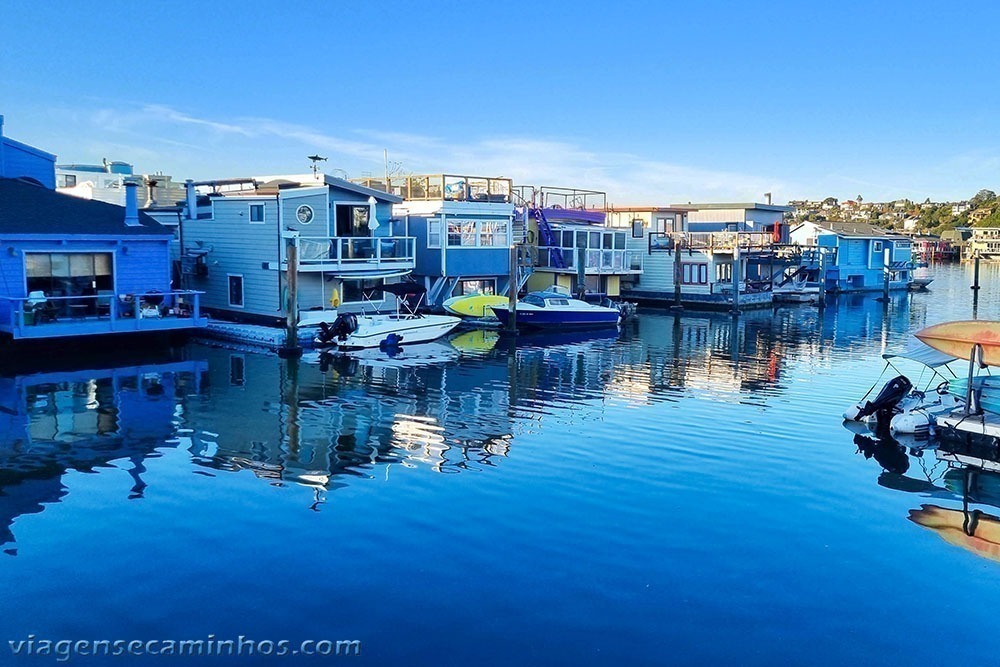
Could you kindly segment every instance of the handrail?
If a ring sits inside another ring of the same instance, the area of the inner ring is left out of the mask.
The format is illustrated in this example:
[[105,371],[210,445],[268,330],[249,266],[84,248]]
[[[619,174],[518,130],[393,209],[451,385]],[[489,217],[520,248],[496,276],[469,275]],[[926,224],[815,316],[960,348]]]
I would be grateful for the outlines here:
[[410,263],[416,260],[416,237],[408,236],[354,237],[344,236],[338,237],[316,236],[311,237],[297,236],[296,241],[299,248],[298,262],[301,267],[336,264],[342,265],[381,263]]

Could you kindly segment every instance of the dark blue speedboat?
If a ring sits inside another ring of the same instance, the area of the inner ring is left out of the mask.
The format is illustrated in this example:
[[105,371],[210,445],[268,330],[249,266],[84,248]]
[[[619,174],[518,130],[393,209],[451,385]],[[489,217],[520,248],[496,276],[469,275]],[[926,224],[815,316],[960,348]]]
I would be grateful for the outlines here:
[[[517,303],[517,325],[519,329],[578,329],[616,327],[620,320],[619,308],[596,305],[572,298],[565,294],[555,291],[531,292]],[[506,326],[509,318],[509,308],[493,307],[493,311],[502,324]]]

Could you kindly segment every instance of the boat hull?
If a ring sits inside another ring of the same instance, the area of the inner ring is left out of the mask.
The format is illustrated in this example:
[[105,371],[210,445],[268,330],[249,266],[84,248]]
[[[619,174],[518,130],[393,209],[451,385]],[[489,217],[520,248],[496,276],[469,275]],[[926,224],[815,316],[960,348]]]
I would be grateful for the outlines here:
[[920,340],[929,346],[943,353],[962,359],[970,359],[974,344],[981,345],[983,353],[983,363],[993,366],[1000,366],[1000,322],[992,321],[971,320],[948,322],[930,326],[913,334]]
[[454,297],[445,301],[442,305],[445,310],[457,316],[475,318],[492,318],[494,315],[492,307],[507,307],[508,297],[493,295],[473,295]]
[[[586,311],[535,309],[518,309],[517,314],[517,328],[536,329],[596,329],[617,327],[621,315],[614,309]],[[495,307],[492,311],[505,327],[508,323],[510,314],[508,309]]]
[[379,347],[392,333],[399,337],[399,344],[406,345],[432,341],[452,331],[461,322],[460,318],[442,315],[427,315],[411,318],[396,318],[392,316],[379,316],[358,316],[358,329],[348,335],[346,339],[337,346],[341,349],[347,350]]

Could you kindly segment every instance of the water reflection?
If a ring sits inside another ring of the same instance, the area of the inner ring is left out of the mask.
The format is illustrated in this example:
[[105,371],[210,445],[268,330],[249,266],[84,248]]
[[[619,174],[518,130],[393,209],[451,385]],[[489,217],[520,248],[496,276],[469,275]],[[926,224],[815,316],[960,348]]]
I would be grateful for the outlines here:
[[37,373],[0,378],[0,545],[15,541],[10,527],[18,516],[41,512],[46,504],[60,501],[66,492],[61,479],[67,471],[93,472],[100,468],[115,467],[126,470],[133,479],[129,497],[135,500],[142,497],[146,487],[143,477],[145,460],[157,456],[156,448],[161,446],[174,434],[178,411],[189,397],[200,393],[206,364],[200,361],[177,361],[108,369]]
[[[657,420],[635,424],[640,441],[656,442],[666,429],[740,438],[742,424],[717,419],[718,403],[742,404],[767,411],[788,389],[783,380],[790,364],[829,365],[844,351],[885,340],[927,318],[920,303],[905,293],[882,305],[870,297],[843,295],[821,311],[810,307],[748,312],[736,319],[727,315],[643,313],[621,331],[505,338],[492,331],[463,332],[446,341],[409,347],[391,355],[376,350],[348,356],[316,355],[288,363],[273,356],[191,345],[184,352],[186,359],[124,365],[112,369],[15,373],[0,379],[4,441],[0,456],[0,517],[3,541],[12,542],[11,525],[19,515],[38,512],[65,495],[64,476],[69,470],[91,471],[107,465],[127,469],[133,477],[132,498],[142,498],[144,463],[163,446],[189,451],[194,473],[248,472],[273,487],[305,487],[312,495],[305,505],[319,510],[330,492],[364,479],[385,479],[395,465],[448,474],[499,469],[517,451],[517,436],[542,431],[557,444],[566,430],[606,419],[610,408],[685,404],[684,423]],[[907,472],[897,451],[867,442],[858,444],[895,475]],[[789,412],[787,422],[802,414]]]

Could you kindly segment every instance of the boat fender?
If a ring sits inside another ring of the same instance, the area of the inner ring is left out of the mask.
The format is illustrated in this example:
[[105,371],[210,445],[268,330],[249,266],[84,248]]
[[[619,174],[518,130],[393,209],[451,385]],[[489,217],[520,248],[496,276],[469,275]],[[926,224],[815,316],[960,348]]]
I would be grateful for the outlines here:
[[403,336],[395,333],[390,333],[387,337],[380,342],[379,346],[381,350],[393,349],[399,347],[403,340]]

